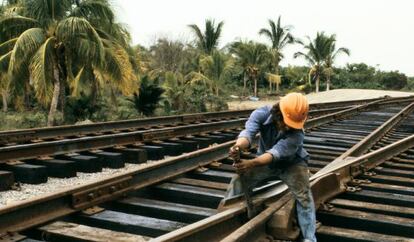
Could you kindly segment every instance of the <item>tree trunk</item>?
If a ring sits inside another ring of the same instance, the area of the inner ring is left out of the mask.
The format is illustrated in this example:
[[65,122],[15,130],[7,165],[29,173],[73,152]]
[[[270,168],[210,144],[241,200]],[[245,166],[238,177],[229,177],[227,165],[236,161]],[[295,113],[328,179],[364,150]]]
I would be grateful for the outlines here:
[[273,93],[272,92],[272,83],[270,79],[269,81],[269,94]]
[[66,101],[65,103],[66,99],[65,101],[66,96],[65,91],[65,84],[63,80],[59,79],[60,84],[58,85],[60,85],[59,100],[60,111],[61,111],[63,115],[64,113],[65,109],[65,105]]
[[[279,75],[279,71],[278,66],[279,66],[279,62],[278,60],[275,64],[275,75]],[[279,93],[279,83],[276,83],[276,92]]]
[[[113,87],[111,85],[110,89],[111,95],[110,95],[113,106],[112,104],[113,108],[114,106],[115,111],[118,111],[118,103],[116,97],[115,91]],[[93,105],[95,105],[95,101],[93,101]],[[95,97],[94,100],[96,99]]]
[[258,97],[257,92],[257,78],[258,77],[254,76],[254,96],[257,97]]
[[8,94],[6,90],[2,90],[2,94],[3,108],[3,112],[7,112],[8,110]]
[[52,99],[48,116],[47,126],[51,126],[55,125],[55,118],[58,105],[60,97],[61,90],[61,83],[59,80],[59,73],[56,67],[54,70],[54,78],[55,76],[54,84],[54,88],[53,95]]
[[320,79],[319,74],[317,74],[316,79],[315,85],[316,87],[315,92],[318,93],[319,91],[319,85]]
[[31,89],[30,85],[30,81],[29,81],[24,84],[25,86],[25,90],[23,98],[24,104],[24,109],[29,110],[31,109],[30,93]]
[[327,82],[326,91],[329,91],[330,89],[330,75],[327,75]]
[[243,77],[243,83],[244,81],[243,85],[244,83],[243,88],[243,96],[246,96],[246,91],[247,81],[247,77],[245,73]]

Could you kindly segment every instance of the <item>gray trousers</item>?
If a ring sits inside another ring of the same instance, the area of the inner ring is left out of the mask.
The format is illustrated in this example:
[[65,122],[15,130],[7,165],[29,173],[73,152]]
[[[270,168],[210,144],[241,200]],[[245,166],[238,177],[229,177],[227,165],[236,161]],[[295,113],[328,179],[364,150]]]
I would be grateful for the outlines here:
[[[282,170],[278,169],[271,169],[267,166],[255,167],[244,174],[244,181],[248,186],[250,193],[261,181],[268,180],[271,178],[278,178],[286,184],[296,200],[296,207],[298,218],[298,222],[303,236],[306,241],[316,241],[315,232],[316,228],[315,207],[309,184],[309,172],[307,166],[296,164]],[[243,192],[241,180],[239,175],[236,175],[232,180],[226,194],[225,199],[242,193]]]

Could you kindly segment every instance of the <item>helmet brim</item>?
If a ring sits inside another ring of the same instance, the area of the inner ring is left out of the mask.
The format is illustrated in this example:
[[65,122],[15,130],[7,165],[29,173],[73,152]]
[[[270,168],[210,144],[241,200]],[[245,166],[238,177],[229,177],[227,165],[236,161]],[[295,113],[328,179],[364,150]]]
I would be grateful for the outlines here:
[[305,125],[306,120],[300,122],[294,121],[284,116],[283,119],[285,124],[289,127],[296,129],[303,129],[304,127],[304,123]]

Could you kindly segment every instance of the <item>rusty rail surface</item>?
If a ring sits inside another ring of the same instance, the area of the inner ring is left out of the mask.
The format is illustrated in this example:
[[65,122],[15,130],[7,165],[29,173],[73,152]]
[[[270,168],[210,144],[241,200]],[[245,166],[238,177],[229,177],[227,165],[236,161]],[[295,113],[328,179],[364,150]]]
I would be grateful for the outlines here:
[[[161,162],[98,182],[70,189],[48,196],[23,202],[0,209],[0,233],[9,232],[18,232],[22,230],[83,209],[102,202],[114,199],[133,190],[144,187],[175,176],[209,163],[226,157],[228,149],[234,142],[229,142],[224,144],[194,152]],[[246,220],[246,211],[242,201],[230,209],[155,239],[155,241],[173,241],[177,240],[186,241],[196,240],[197,238],[207,240],[221,231],[222,238],[243,225]],[[269,188],[255,198],[254,202],[259,208],[268,207],[264,211],[252,220],[259,224],[269,219],[272,211],[277,211],[291,199],[286,194],[286,186],[276,185]],[[407,141],[382,151],[376,151],[364,156],[363,166],[354,159],[352,169],[341,167],[344,171],[348,171],[355,175],[365,167],[370,167],[376,164],[380,159],[390,155],[394,155],[402,150],[412,146],[413,136],[411,141]],[[147,140],[169,138],[176,135],[188,134],[185,127],[180,131],[172,134],[168,132],[158,134],[159,130],[148,131]],[[313,127],[334,121],[348,115],[346,112],[340,111],[344,116],[339,115],[335,113],[312,126]],[[320,176],[312,183],[321,185],[328,181],[336,181],[330,171],[327,175]],[[393,123],[397,123],[412,109],[407,107],[404,114],[395,115]],[[367,108],[378,107],[379,103],[377,99],[370,104],[363,106]],[[348,109],[353,113],[367,109],[353,108]],[[387,100],[388,104],[398,101],[396,100]],[[144,140],[145,135],[140,137],[137,132],[137,137]],[[405,98],[404,103],[413,99]],[[321,204],[319,197],[316,204]],[[251,228],[247,231],[258,231]],[[206,127],[205,131],[212,131]],[[388,123],[387,130],[391,129]],[[253,225],[249,223],[244,226]],[[247,239],[247,234],[243,234]]]
[[[24,144],[4,147],[0,147],[0,164],[9,161],[21,160],[46,156],[57,155],[72,152],[86,151],[92,149],[99,149],[119,145],[124,145],[150,141],[203,133],[237,128],[242,127],[247,118],[241,118],[233,120],[207,123],[185,125],[176,127],[155,129],[103,135],[90,137],[84,137],[73,139],[67,139],[29,144]],[[408,102],[414,100],[413,96],[406,98],[382,99],[371,102],[355,107],[329,114],[307,121],[306,128],[311,128],[349,116],[366,109],[374,109],[379,105],[383,106],[401,102]]]
[[[117,121],[93,123],[94,124],[73,125],[28,129],[5,131],[0,132],[0,144],[17,143],[28,142],[32,140],[37,140],[78,136],[81,136],[95,133],[99,133],[125,131],[133,131],[137,129],[149,126],[158,126],[202,121],[214,119],[224,119],[242,117],[248,116],[253,110],[238,110],[234,111],[229,111],[202,113],[182,115],[167,116],[151,118],[137,119]],[[310,104],[311,108],[310,115],[313,116],[325,114],[341,110],[347,107],[379,100],[393,99],[382,97],[384,98],[365,99],[348,101],[320,103]]]
[[23,142],[32,140],[71,136],[76,136],[97,133],[102,133],[114,131],[133,131],[136,129],[151,126],[158,126],[202,121],[214,119],[223,119],[245,117],[249,115],[252,110],[239,110],[235,111],[228,111],[204,113],[200,113],[184,115],[165,116],[161,117],[137,119],[117,121],[93,123],[94,124],[70,125],[31,129],[27,129],[7,131],[0,132],[0,144],[5,144],[11,142]]
[[[20,202],[0,208],[0,233],[15,232],[22,230],[83,209],[108,200],[112,200],[130,191],[154,184],[194,169],[220,159],[226,158],[228,154],[228,149],[234,144],[234,140],[226,143],[204,149],[154,163],[142,168],[137,168],[119,175],[115,175],[109,178],[104,179],[98,182],[94,182],[27,201]],[[116,189],[109,189],[114,186]]]
[[[151,165],[143,171],[152,171],[147,176],[141,170],[95,183],[29,201],[23,202],[0,209],[0,224],[1,232],[10,231],[18,231],[63,215],[69,214],[107,199],[113,199],[133,189],[152,184],[151,182],[158,182],[164,179],[171,177],[164,166],[160,165]],[[23,157],[32,157],[47,154],[56,154],[94,148],[110,146],[116,144],[134,143],[138,141],[175,137],[182,135],[188,135],[189,131],[194,132],[195,128],[199,131],[212,131],[211,128],[218,129],[231,128],[238,127],[244,123],[245,119],[241,119],[234,121],[222,121],[218,123],[189,125],[188,127],[172,128],[167,128],[160,130],[138,131],[132,132],[125,134],[118,134],[95,137],[85,137],[74,140],[66,140],[49,142],[36,144],[22,145],[0,148],[0,156],[2,160],[15,159]],[[172,163],[188,163],[194,161],[191,157],[196,157],[199,166],[226,156],[228,147],[233,143],[230,142],[223,145],[188,154],[161,164]],[[194,169],[194,165],[187,169],[174,167],[170,169],[175,171],[174,175]],[[109,187],[114,186],[119,187],[117,193],[114,193],[109,196],[105,191],[110,191]],[[106,196],[95,196],[99,191]],[[23,154],[16,155],[16,151],[23,152],[28,152]],[[145,177],[153,179],[150,183]],[[22,218],[33,218],[28,221]],[[213,156],[218,152],[221,156]],[[85,146],[80,146],[77,142],[81,143]],[[242,213],[243,208],[237,212]],[[137,174],[136,179],[132,174]],[[327,122],[333,121],[327,119]]]
[[121,145],[132,144],[140,142],[147,142],[153,140],[165,139],[184,136],[216,131],[239,128],[244,124],[245,119],[235,119],[237,120],[223,121],[211,123],[195,124],[170,128],[166,128],[142,131],[136,131],[124,133],[96,136],[97,137],[84,137],[80,138],[45,142],[4,147],[0,147],[0,163],[12,160],[19,160],[39,157],[49,155],[56,155],[93,149],[97,149]]

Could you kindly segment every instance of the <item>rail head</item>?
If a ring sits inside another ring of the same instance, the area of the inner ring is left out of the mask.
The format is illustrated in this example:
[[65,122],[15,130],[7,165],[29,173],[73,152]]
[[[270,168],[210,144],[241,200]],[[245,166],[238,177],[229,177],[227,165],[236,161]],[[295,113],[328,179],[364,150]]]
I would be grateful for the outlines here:
[[[82,185],[29,200],[14,203],[0,208],[0,233],[17,232],[43,223],[107,201],[113,200],[130,191],[139,189],[179,175],[218,160],[228,157],[228,149],[234,144],[234,140],[225,143],[178,156],[150,164],[144,167],[136,168],[126,172],[112,176],[108,178],[92,182]],[[111,192],[107,189],[110,184],[118,186],[120,192]],[[83,196],[93,193],[93,198],[86,201]]]

